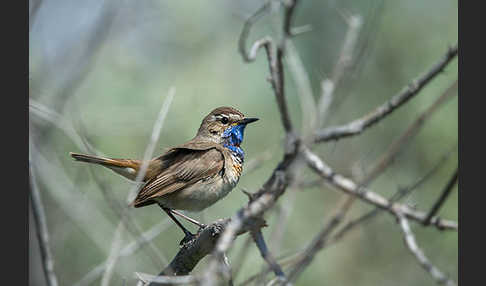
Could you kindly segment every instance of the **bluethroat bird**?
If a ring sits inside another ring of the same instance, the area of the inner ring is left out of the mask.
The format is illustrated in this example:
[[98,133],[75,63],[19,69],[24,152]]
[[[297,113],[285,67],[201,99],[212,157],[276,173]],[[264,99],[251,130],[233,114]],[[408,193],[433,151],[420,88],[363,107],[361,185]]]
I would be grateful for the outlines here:
[[[191,140],[181,145],[171,148],[163,154],[149,161],[148,167],[143,180],[144,184],[139,191],[137,196],[131,204],[135,208],[158,204],[167,214],[183,231],[185,236],[181,243],[190,240],[193,236],[173,215],[178,215],[201,227],[205,226],[175,210],[200,211],[210,206],[227,195],[237,184],[241,175],[244,158],[244,152],[240,146],[243,140],[246,125],[259,120],[255,118],[247,118],[239,111],[230,107],[218,107],[209,113],[203,120],[195,137]],[[141,160],[105,158],[89,155],[69,153],[75,160],[102,165],[131,180],[135,180],[142,164]]]

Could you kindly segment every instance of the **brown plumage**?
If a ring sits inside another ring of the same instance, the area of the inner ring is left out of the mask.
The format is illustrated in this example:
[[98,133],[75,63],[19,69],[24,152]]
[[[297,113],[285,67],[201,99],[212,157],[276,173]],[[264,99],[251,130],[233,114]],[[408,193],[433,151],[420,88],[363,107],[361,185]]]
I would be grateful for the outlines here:
[[[149,161],[147,170],[143,179],[144,184],[131,205],[137,208],[157,203],[185,233],[185,237],[181,243],[189,239],[193,236],[172,214],[177,214],[198,225],[204,226],[196,221],[174,211],[176,209],[195,211],[199,211],[213,204],[228,194],[236,185],[242,172],[244,153],[240,146],[243,139],[243,133],[246,125],[259,119],[254,118],[245,118],[241,112],[231,107],[220,107],[215,109],[204,118],[196,135],[193,139],[181,145],[170,149],[163,154]],[[69,153],[75,160],[102,165],[131,180],[135,180],[142,164],[141,160],[105,158],[89,155]]]
[[[170,149],[162,155],[151,160],[143,180],[145,183],[132,203],[136,208],[157,203],[166,208],[198,211],[212,204],[227,194],[237,183],[242,170],[241,163],[236,162],[230,150],[223,146],[224,139],[221,134],[229,127],[238,124],[246,124],[257,120],[255,119],[246,119],[240,111],[230,107],[220,107],[215,109],[204,118],[196,136],[191,140],[181,145]],[[135,180],[141,166],[141,160],[106,158],[74,153],[69,153],[73,158],[80,161],[102,165],[131,180]]]

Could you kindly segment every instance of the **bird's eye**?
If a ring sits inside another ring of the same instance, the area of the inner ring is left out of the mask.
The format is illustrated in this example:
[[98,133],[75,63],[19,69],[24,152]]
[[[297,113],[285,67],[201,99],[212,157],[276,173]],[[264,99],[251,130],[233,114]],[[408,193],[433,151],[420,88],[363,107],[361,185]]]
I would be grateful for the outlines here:
[[227,124],[229,121],[230,120],[226,117],[223,117],[221,120],[221,121],[223,124]]

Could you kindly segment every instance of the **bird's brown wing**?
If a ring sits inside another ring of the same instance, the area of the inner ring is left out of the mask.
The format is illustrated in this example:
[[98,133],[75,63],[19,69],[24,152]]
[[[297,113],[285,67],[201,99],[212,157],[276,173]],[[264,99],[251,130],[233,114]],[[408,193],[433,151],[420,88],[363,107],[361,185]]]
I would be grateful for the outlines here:
[[134,207],[139,207],[154,203],[153,199],[185,188],[202,179],[214,176],[223,170],[225,161],[222,152],[213,146],[205,146],[209,148],[200,150],[190,148],[185,144],[172,149],[157,159],[162,161],[162,167],[160,173],[146,183],[140,191],[137,197],[133,203]]

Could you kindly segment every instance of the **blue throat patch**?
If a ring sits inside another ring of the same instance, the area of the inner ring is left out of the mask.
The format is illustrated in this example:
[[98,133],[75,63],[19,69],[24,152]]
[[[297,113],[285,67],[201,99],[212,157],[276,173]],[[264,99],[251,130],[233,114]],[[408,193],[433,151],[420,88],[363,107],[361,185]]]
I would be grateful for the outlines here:
[[244,130],[246,126],[245,124],[241,125],[235,125],[228,128],[223,132],[222,137],[226,139],[225,140],[223,144],[223,146],[227,148],[231,151],[239,158],[243,161],[244,159],[244,151],[238,146],[242,143],[244,135]]

